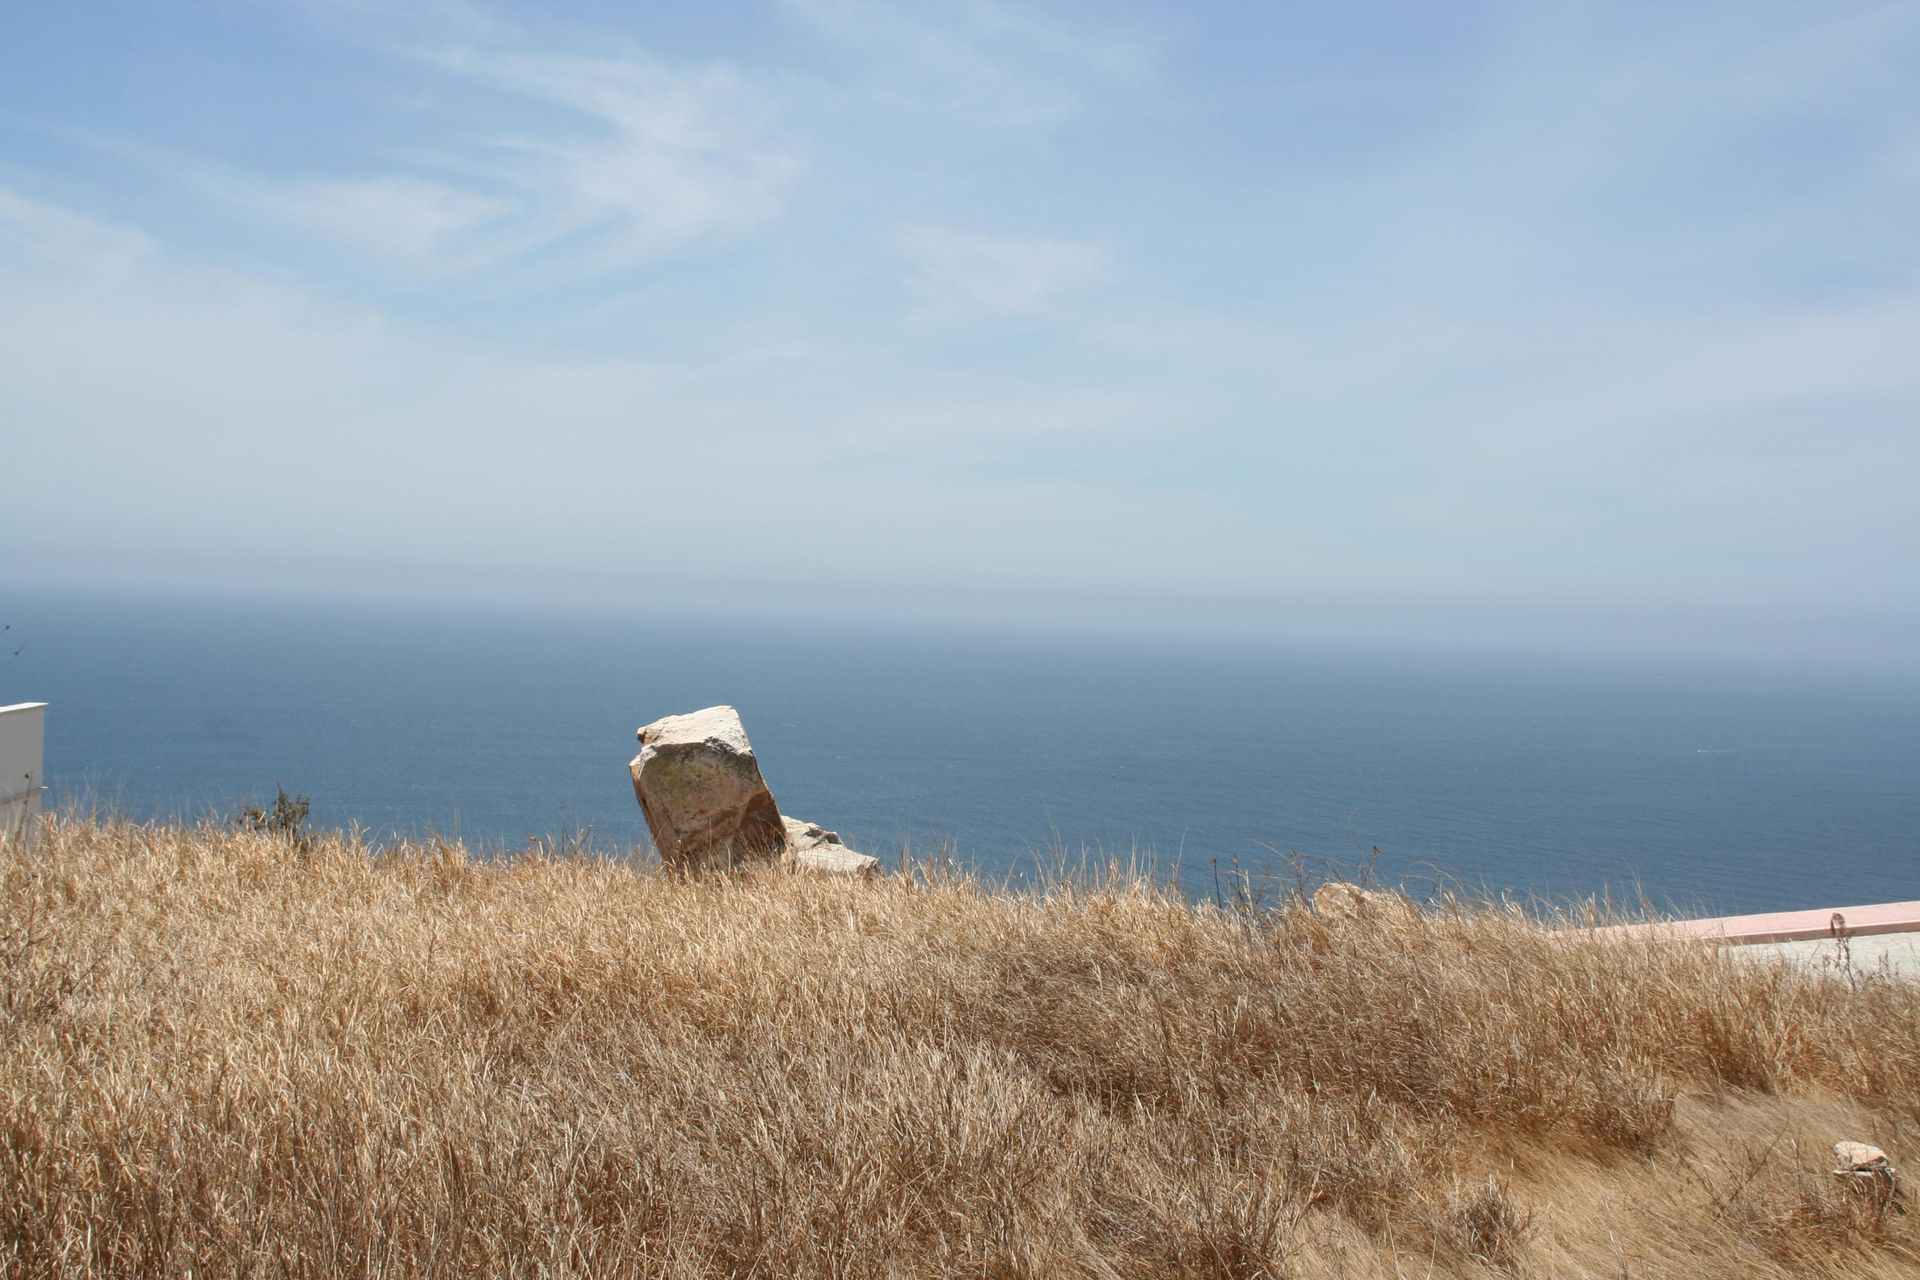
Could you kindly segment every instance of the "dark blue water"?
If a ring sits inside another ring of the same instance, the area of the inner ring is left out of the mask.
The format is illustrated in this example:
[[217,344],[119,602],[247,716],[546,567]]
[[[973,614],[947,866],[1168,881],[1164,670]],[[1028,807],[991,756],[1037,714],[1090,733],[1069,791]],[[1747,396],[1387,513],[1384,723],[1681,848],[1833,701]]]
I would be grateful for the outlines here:
[[726,701],[739,707],[783,810],[839,829],[853,844],[884,855],[946,843],[991,873],[1013,870],[1054,849],[1151,854],[1196,894],[1212,894],[1217,869],[1288,873],[1288,853],[1352,867],[1379,852],[1377,874],[1565,896],[1640,886],[1665,905],[1732,911],[1920,898],[1920,687],[1910,676],[1745,673],[1318,654],[1218,645],[999,637],[759,624],[651,623],[635,619],[34,597],[11,594],[4,603],[27,650],[0,675],[0,701],[49,700],[47,773],[57,799],[79,797],[143,817],[218,815],[286,789],[311,794],[316,824],[362,823],[375,836],[438,830],[493,848],[590,828],[595,845],[628,848],[646,836],[626,773],[636,726],[661,715]]

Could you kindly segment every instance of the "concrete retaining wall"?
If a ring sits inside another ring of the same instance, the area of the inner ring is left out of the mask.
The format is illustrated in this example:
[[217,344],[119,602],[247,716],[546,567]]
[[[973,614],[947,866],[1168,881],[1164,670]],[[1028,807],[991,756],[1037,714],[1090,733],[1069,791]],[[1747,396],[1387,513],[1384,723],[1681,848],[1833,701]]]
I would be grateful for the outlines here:
[[42,781],[45,703],[24,703],[0,707],[0,840],[23,834],[30,840],[45,788]]

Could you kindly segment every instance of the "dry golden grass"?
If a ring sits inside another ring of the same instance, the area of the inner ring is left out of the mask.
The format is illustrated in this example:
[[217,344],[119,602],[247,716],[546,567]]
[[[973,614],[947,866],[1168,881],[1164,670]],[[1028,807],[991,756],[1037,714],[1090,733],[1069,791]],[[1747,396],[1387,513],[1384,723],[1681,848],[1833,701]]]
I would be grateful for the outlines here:
[[68,819],[48,823],[36,850],[0,849],[0,1271],[9,1276],[937,1276],[1920,1275],[1920,1216],[1852,1191],[1824,1173],[1842,1136],[1909,1154],[1920,1116],[1920,991],[1902,982],[1755,966],[1682,943],[1605,943],[1548,934],[1513,913],[1457,905],[1415,917],[1322,921],[1296,901],[1257,914],[1191,906],[1140,882],[997,895],[963,878],[897,875],[869,884],[768,873],[695,882],[612,862],[533,857],[489,865],[448,846],[370,853],[342,836],[301,849],[269,834]]

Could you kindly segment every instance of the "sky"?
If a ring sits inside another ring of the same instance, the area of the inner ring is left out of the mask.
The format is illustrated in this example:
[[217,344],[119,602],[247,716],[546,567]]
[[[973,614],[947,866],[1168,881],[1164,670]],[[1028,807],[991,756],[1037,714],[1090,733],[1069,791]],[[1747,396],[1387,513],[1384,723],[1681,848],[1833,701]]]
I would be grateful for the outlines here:
[[1920,606],[1920,3],[1885,3],[1039,3],[855,0],[682,3],[261,0],[163,4],[12,4],[0,34],[0,583],[529,603],[739,616],[1177,629],[1325,639],[1769,651],[1841,660],[1912,657]]

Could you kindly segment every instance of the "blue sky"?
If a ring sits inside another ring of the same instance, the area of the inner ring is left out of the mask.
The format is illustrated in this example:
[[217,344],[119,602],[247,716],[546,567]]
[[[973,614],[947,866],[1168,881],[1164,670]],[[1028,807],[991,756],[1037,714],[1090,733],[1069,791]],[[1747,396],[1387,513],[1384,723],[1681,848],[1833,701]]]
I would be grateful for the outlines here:
[[1920,610],[1920,4],[1031,4],[775,0],[762,4],[237,2],[12,6],[0,42],[0,421],[12,483],[0,519],[0,580],[499,600],[643,608],[1180,628],[1315,637],[1906,654]]

